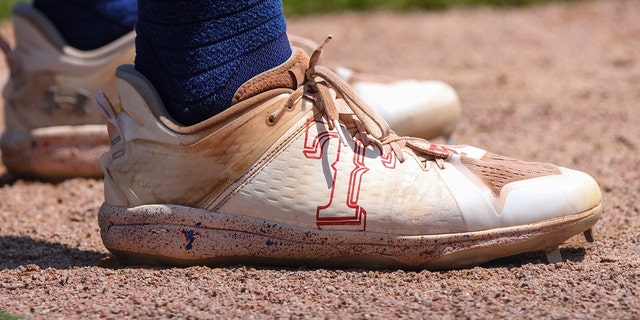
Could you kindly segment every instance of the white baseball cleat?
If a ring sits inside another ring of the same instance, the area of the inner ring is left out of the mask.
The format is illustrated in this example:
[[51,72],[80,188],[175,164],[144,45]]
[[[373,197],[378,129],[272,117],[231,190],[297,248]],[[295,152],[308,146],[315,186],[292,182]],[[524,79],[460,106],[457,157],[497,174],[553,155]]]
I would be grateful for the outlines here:
[[600,187],[590,175],[550,164],[526,162],[494,154],[475,147],[436,145],[421,138],[400,137],[339,77],[327,68],[316,65],[321,47],[310,58],[303,50],[295,50],[289,61],[252,79],[239,88],[229,109],[201,123],[186,128],[171,120],[153,85],[130,65],[120,67],[116,74],[122,109],[115,109],[102,94],[95,99],[107,118],[112,148],[100,159],[105,172],[105,201],[99,212],[101,235],[106,248],[128,263],[164,263],[181,265],[245,263],[355,267],[390,267],[444,269],[476,265],[493,259],[530,251],[546,251],[591,228],[602,212]]

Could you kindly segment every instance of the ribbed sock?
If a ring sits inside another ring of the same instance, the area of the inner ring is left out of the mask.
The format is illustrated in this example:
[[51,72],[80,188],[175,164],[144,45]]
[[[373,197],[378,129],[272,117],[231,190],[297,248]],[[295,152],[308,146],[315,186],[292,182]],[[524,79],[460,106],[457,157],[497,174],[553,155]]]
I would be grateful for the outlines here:
[[44,14],[55,26],[69,45],[80,50],[89,50],[101,47],[132,31],[137,18],[137,0],[34,0],[33,6]]
[[229,108],[234,92],[247,80],[286,61],[292,55],[286,32],[286,23],[282,11],[282,0],[139,0],[136,46],[137,54],[135,62],[136,69],[148,78],[158,91],[170,115],[178,122],[184,125],[193,125]]

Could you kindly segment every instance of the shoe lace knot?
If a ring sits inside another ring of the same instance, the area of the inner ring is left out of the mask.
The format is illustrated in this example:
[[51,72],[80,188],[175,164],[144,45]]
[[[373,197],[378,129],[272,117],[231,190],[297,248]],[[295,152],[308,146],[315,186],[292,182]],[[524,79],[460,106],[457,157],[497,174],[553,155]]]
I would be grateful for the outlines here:
[[347,140],[340,126],[344,126],[354,139],[360,140],[366,147],[372,143],[378,145],[384,156],[393,152],[401,163],[406,160],[404,149],[409,150],[423,162],[434,161],[439,168],[444,169],[444,160],[450,157],[450,150],[421,138],[399,136],[391,129],[385,120],[374,111],[367,103],[362,100],[346,82],[328,68],[318,64],[322,49],[333,38],[330,34],[315,50],[310,57],[308,67],[304,72],[304,83],[296,89],[268,119],[269,123],[275,123],[280,117],[284,110],[292,110],[298,102],[304,97],[312,101],[327,119],[328,129],[337,131],[340,141],[346,146]]

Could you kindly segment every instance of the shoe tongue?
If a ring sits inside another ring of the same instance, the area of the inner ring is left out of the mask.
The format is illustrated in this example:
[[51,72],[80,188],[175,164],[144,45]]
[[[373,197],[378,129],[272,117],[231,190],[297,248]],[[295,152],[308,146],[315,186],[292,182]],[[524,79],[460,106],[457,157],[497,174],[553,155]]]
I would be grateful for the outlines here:
[[303,50],[294,47],[292,55],[288,60],[279,66],[264,72],[254,77],[246,82],[236,91],[232,100],[232,105],[267,91],[275,89],[288,88],[294,90],[304,83],[305,72],[309,64],[309,56]]

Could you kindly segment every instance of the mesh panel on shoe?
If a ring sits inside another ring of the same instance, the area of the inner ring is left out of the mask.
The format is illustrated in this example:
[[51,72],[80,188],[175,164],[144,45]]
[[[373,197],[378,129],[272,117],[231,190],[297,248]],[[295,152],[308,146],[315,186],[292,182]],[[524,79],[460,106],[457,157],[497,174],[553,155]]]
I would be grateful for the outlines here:
[[495,196],[499,196],[501,189],[507,184],[513,182],[532,178],[558,174],[560,173],[559,168],[551,164],[532,162],[527,162],[491,153],[488,153],[479,160],[463,156],[460,161],[475,174],[483,180]]

